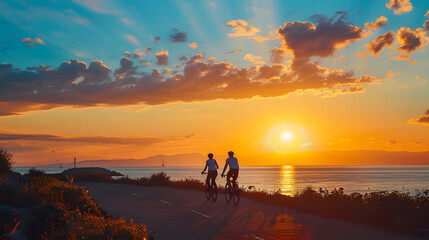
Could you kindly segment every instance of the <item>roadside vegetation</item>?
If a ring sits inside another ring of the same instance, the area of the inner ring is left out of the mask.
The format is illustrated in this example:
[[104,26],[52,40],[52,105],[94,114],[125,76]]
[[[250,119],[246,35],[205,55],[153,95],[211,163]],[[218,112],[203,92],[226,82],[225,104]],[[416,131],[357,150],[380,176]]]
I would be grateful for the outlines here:
[[[9,169],[0,174],[0,227],[0,239],[146,239],[148,231],[144,224],[135,224],[131,221],[127,221],[123,219],[114,219],[97,204],[84,188],[73,184],[73,176],[67,176],[66,181],[62,181],[47,174],[41,170],[31,169],[23,176],[18,173],[11,172],[9,164]],[[11,156],[6,151],[0,150],[0,163],[3,168],[5,159],[11,162]]]

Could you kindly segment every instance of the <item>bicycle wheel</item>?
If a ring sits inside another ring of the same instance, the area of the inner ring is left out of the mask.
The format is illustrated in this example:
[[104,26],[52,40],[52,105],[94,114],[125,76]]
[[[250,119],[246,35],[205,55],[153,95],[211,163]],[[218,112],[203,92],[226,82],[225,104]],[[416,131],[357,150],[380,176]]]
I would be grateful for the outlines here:
[[231,200],[232,195],[232,191],[231,187],[232,188],[230,183],[227,183],[225,186],[225,199],[228,204]]
[[237,207],[240,201],[239,189],[238,187],[234,187],[232,196],[233,198],[234,203]]
[[217,199],[217,186],[215,185],[212,186],[211,197],[211,198],[214,203]]
[[210,187],[206,182],[205,187],[205,195],[207,200],[210,200],[211,195],[210,192]]

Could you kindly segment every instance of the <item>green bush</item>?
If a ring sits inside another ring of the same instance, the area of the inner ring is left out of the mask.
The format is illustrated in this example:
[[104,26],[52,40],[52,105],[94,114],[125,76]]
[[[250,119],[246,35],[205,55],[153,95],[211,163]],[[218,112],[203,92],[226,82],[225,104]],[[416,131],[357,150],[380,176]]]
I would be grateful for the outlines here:
[[9,153],[6,148],[4,151],[3,148],[0,148],[0,174],[8,173],[10,170],[12,166],[12,158],[13,154]]

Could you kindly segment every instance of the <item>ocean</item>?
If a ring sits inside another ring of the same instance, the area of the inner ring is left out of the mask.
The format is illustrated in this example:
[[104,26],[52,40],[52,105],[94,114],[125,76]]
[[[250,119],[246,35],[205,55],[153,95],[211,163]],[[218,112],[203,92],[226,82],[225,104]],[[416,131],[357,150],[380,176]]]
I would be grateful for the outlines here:
[[[416,190],[424,190],[429,189],[429,166],[323,166],[241,166],[238,181],[240,187],[245,188],[253,186],[257,189],[269,191],[279,191],[283,194],[287,195],[291,195],[309,186],[316,190],[320,188],[331,190],[342,187],[346,193],[355,192],[363,193],[378,191],[392,191],[396,190],[404,192],[409,192],[413,195],[416,194]],[[117,171],[132,178],[136,178],[145,176],[149,176],[154,173],[165,172],[174,180],[186,178],[192,178],[200,180],[205,180],[206,175],[201,175],[202,167],[180,167],[166,166],[164,167],[105,167],[109,169]],[[66,169],[64,168],[38,168],[50,173],[57,173]],[[225,185],[225,178],[220,177],[222,169],[219,169],[219,174],[217,178],[218,185]],[[21,173],[27,172],[29,168],[17,167],[14,170]]]

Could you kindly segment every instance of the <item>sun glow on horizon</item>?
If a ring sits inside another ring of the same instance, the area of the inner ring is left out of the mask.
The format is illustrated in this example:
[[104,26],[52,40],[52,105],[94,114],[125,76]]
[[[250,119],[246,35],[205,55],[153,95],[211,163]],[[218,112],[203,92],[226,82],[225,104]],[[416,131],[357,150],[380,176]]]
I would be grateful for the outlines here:
[[297,152],[301,151],[302,144],[304,141],[305,135],[304,130],[296,126],[288,125],[279,125],[271,130],[268,134],[266,142],[266,146],[268,147],[270,151],[275,151],[281,153],[288,153]]

